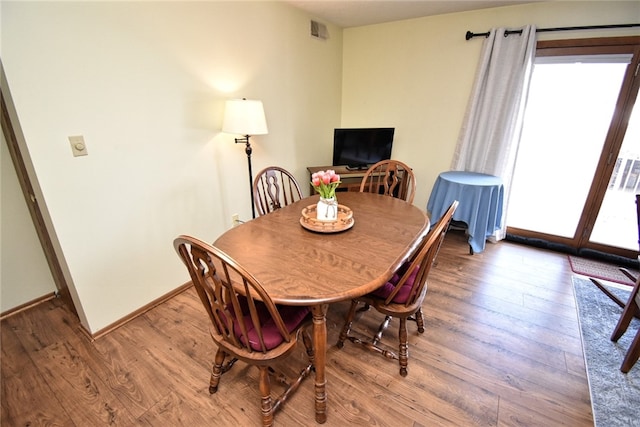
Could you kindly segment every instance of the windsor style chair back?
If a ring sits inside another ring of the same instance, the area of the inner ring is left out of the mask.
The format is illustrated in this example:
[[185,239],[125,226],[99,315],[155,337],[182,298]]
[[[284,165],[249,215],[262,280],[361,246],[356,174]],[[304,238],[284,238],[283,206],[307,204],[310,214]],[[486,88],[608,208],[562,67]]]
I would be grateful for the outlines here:
[[360,189],[361,192],[368,192],[377,193],[399,198],[413,204],[416,188],[415,177],[411,168],[404,163],[396,160],[383,160],[371,166],[362,178]]
[[302,198],[301,188],[293,175],[285,169],[275,166],[271,166],[264,169],[258,173],[254,180],[253,186],[255,206],[258,210],[259,215],[264,215],[282,207],[290,204]]

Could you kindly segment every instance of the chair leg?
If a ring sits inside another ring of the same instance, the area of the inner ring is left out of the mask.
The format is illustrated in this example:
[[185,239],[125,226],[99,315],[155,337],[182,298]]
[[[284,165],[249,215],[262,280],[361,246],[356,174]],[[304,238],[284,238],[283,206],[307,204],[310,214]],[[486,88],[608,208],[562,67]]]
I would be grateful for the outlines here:
[[611,336],[611,341],[617,342],[620,337],[625,333],[633,317],[631,312],[624,311],[620,318]]
[[379,327],[377,332],[373,338],[372,343],[374,346],[378,344],[382,338],[384,332],[387,328],[392,320],[392,316],[387,315]]
[[606,295],[615,303],[620,307],[623,308],[625,307],[625,303],[607,289],[599,280],[592,278],[589,279]]
[[629,278],[631,282],[637,282],[638,278],[631,273],[628,269],[621,267],[620,266],[619,270]]
[[635,296],[631,296],[627,304],[623,307],[623,311],[611,336],[611,341],[617,342],[620,337],[624,334],[628,327],[632,319],[638,315],[639,310],[638,306],[635,301]]
[[[315,369],[314,361],[315,355],[311,337],[309,333],[306,329],[299,329],[298,334],[302,333],[302,338],[309,360],[309,364],[300,371],[297,378],[288,379],[284,374],[277,372],[271,367],[266,368],[268,376],[273,376],[275,380],[279,382],[285,389],[280,396],[274,399],[271,395],[271,389],[269,381],[267,381],[268,395],[263,394],[263,381],[260,376],[261,385],[262,407],[263,422],[269,422],[264,418],[269,416],[266,412],[270,412],[270,416],[272,424],[276,413],[292,394],[297,390],[300,385]],[[259,368],[262,376],[263,366]]]
[[424,321],[422,312],[421,308],[419,308],[414,315],[415,316],[415,320],[418,328],[418,332],[422,334],[423,332],[424,334]]
[[400,367],[399,372],[401,376],[406,377],[408,372],[407,373],[408,359],[408,337],[406,323],[406,318],[402,317],[398,320],[400,320],[399,333],[399,363]]
[[211,375],[210,379],[209,392],[211,394],[216,393],[218,389],[218,385],[220,380],[220,378],[223,372],[223,363],[226,356],[225,352],[220,349],[218,349],[216,353]]
[[352,300],[350,308],[345,320],[345,323],[339,337],[337,344],[336,344],[338,348],[343,348],[345,341],[351,329],[356,310],[358,304],[356,300]]
[[269,427],[273,425],[273,406],[272,402],[270,385],[269,370],[267,366],[259,366],[259,386],[261,398],[261,403],[262,423],[263,427]]
[[631,344],[626,354],[620,369],[623,373],[627,373],[634,365],[638,360],[640,356],[640,329],[638,329],[634,339]]
[[310,364],[314,366],[315,368],[315,353],[314,351],[312,339],[310,335],[306,329],[302,332],[302,338]]

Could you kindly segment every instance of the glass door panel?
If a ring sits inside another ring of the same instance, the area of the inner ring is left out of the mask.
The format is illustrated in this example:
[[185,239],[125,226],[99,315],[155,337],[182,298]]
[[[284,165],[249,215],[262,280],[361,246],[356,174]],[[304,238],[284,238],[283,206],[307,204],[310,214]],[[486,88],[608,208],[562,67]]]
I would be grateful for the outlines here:
[[599,212],[590,237],[591,242],[637,251],[639,247],[638,238],[637,212],[635,202],[635,195],[640,189],[640,108],[634,107],[620,151]]
[[573,239],[575,235],[605,141],[628,63],[605,63],[600,55],[590,57],[555,57],[548,63],[549,58],[538,58],[533,72],[518,155],[511,189],[507,220],[508,226],[540,233]]

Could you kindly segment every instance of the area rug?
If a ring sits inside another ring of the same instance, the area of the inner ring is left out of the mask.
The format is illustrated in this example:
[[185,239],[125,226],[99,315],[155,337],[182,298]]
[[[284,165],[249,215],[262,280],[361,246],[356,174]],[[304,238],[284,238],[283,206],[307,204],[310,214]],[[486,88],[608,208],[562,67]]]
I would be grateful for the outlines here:
[[[640,427],[640,416],[638,412],[640,405],[640,361],[625,375],[619,369],[625,354],[640,324],[640,320],[634,319],[624,335],[615,343],[610,340],[610,336],[621,314],[622,310],[588,279],[572,276],[577,306],[594,417],[596,427]],[[623,300],[628,299],[629,292],[622,287],[611,285],[610,290]]]
[[[586,276],[609,281],[626,285],[633,286],[634,284],[629,278],[620,271],[618,266],[580,257],[572,256],[568,256],[571,269],[574,273]],[[629,269],[631,273],[636,274],[638,273],[636,271]]]

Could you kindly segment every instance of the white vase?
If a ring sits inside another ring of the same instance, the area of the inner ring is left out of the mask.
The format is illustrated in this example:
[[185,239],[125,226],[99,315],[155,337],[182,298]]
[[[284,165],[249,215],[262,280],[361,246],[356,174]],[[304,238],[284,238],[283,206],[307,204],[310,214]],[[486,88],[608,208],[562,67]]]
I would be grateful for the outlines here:
[[335,197],[329,198],[324,198],[320,197],[316,207],[316,219],[320,221],[336,221],[338,217],[338,205],[337,201]]

